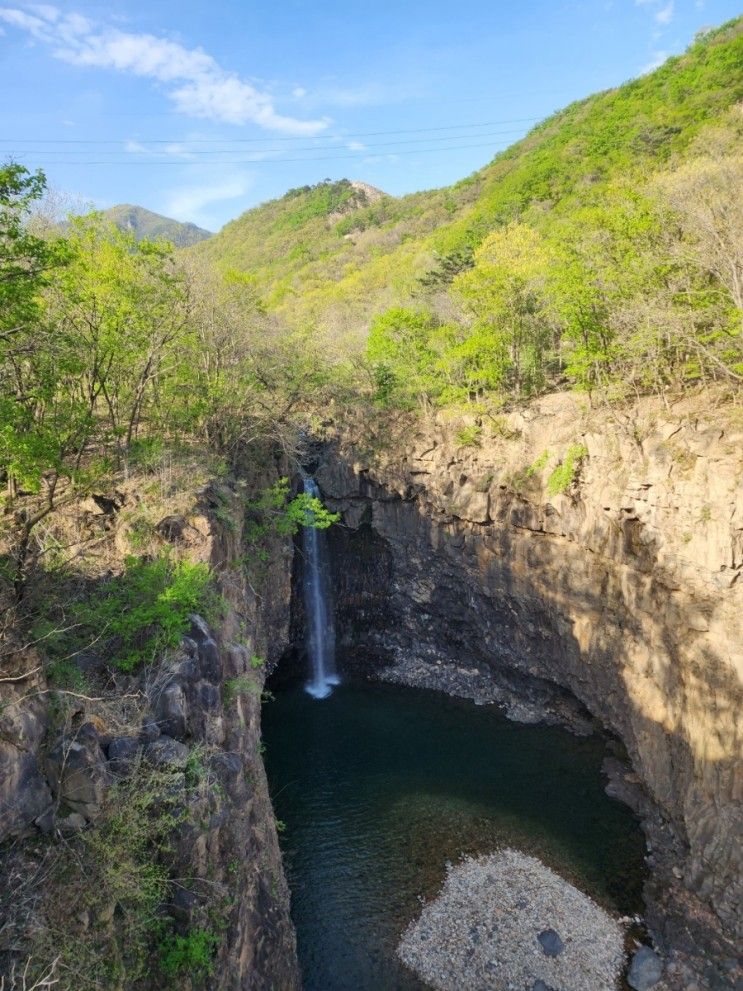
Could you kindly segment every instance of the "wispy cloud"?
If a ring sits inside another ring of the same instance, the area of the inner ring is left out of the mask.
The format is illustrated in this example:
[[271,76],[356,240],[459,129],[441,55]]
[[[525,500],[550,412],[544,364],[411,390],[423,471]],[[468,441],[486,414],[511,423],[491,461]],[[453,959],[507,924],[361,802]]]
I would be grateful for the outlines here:
[[208,227],[212,224],[211,215],[208,209],[218,204],[244,197],[253,185],[253,177],[247,172],[226,173],[223,178],[211,182],[191,183],[176,187],[170,190],[166,196],[162,212],[179,220],[188,220]]
[[278,113],[270,94],[263,92],[234,73],[222,68],[216,60],[201,48],[189,49],[176,42],[149,34],[128,32],[107,25],[99,26],[79,14],[63,14],[53,6],[42,4],[24,10],[0,6],[0,21],[25,32],[37,41],[50,46],[54,57],[74,65],[114,70],[149,79],[163,86],[178,112],[188,116],[239,125],[253,123],[267,130],[295,136],[313,136],[326,130],[329,119],[302,120]]
[[342,108],[373,107],[399,103],[420,95],[422,90],[420,82],[416,80],[408,80],[397,78],[394,84],[385,82],[372,81],[358,85],[347,85],[334,79],[325,79],[307,90],[299,88],[293,91],[293,96],[302,101],[302,105],[307,108],[318,107]]
[[655,15],[655,20],[658,24],[667,25],[672,21],[674,14],[674,0],[669,0],[669,2],[660,10]]
[[666,51],[657,51],[653,53],[651,61],[641,68],[640,73],[642,75],[649,73],[660,67],[669,57],[669,53]]
[[363,159],[363,163],[369,165],[374,165],[384,163],[392,164],[399,161],[399,156],[393,153],[389,154],[368,156]]
[[129,139],[124,142],[124,151],[130,154],[137,155],[146,155],[153,158],[172,158],[184,160],[191,160],[196,156],[183,143],[177,142],[173,142],[166,144],[151,145],[145,144],[136,139]]

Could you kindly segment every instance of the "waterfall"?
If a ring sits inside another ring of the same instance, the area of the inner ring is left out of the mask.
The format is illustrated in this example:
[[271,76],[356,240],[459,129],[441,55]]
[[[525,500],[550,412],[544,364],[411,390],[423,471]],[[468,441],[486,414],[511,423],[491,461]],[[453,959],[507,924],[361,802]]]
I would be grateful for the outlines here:
[[[325,531],[309,526],[303,528],[304,572],[304,601],[306,617],[306,646],[311,665],[311,678],[306,687],[307,692],[318,699],[326,697],[339,682],[335,660],[335,634],[330,594],[329,565]],[[308,495],[319,499],[320,492],[313,478],[304,477],[304,492]]]

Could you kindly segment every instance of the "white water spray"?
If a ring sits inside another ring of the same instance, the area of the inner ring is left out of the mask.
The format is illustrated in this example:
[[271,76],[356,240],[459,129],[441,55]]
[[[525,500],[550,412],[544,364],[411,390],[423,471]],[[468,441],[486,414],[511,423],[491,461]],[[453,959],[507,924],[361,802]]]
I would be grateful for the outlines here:
[[[325,532],[314,527],[303,527],[303,546],[305,558],[304,571],[304,599],[306,618],[306,645],[311,667],[312,676],[306,687],[307,692],[317,699],[326,698],[340,681],[337,672],[335,658],[335,634],[330,596],[329,566]],[[319,498],[320,492],[313,478],[304,477],[304,492],[312,497]]]

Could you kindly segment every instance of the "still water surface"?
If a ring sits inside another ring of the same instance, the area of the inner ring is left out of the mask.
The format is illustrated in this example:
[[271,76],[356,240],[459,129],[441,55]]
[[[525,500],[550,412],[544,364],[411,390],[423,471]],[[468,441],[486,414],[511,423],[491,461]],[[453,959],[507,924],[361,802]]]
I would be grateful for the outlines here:
[[514,724],[495,710],[427,691],[375,683],[343,683],[327,699],[315,700],[299,686],[278,689],[276,699],[264,705],[263,720],[267,770],[276,813],[286,826],[282,839],[305,991],[409,991],[426,987],[401,965],[394,954],[399,935],[420,910],[419,897],[433,898],[442,885],[446,862],[508,845],[535,855],[611,910],[628,914],[640,910],[644,842],[630,809],[606,797],[600,766],[606,749],[599,739],[580,740],[557,728]]

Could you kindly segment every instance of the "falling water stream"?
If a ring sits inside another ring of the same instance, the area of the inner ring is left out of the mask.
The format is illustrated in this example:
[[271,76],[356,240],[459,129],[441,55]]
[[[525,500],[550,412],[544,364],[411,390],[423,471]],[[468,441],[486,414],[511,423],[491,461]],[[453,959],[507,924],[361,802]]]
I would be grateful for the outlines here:
[[[311,668],[311,676],[305,690],[316,699],[326,698],[339,682],[335,658],[335,635],[330,594],[330,583],[328,555],[324,531],[308,525],[303,530],[303,548],[305,557],[304,580],[304,600],[307,624],[306,645]],[[318,499],[320,495],[316,482],[309,476],[304,477],[304,493]]]
[[[442,885],[447,863],[508,846],[536,856],[616,915],[639,911],[644,870],[644,839],[631,810],[606,796],[600,766],[606,751],[602,738],[579,739],[553,726],[512,724],[497,709],[423,690],[337,678],[330,564],[324,531],[309,527],[303,530],[305,640],[311,675],[298,683],[279,670],[274,681],[275,699],[265,705],[261,724],[267,744],[266,765],[277,815],[287,826],[282,842],[305,991],[423,991],[427,986],[403,966],[395,951],[402,932],[420,912],[421,900],[434,897]],[[304,492],[316,498],[320,491],[312,478],[304,478]]]

